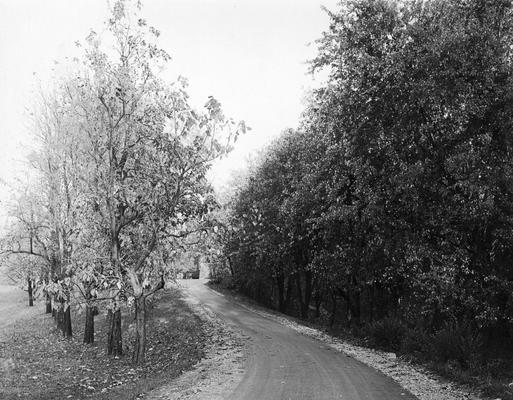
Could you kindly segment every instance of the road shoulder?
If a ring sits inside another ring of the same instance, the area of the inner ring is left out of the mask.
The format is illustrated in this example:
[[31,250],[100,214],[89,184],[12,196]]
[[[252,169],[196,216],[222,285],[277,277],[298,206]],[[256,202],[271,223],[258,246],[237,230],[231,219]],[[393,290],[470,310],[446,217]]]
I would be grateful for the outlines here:
[[188,294],[187,290],[183,290],[185,300],[197,316],[204,322],[207,339],[207,344],[205,350],[205,357],[196,364],[192,370],[186,372],[168,384],[146,394],[142,398],[146,400],[224,400],[230,395],[241,380],[244,373],[244,345],[248,339],[238,330],[230,327],[211,311],[196,299]]

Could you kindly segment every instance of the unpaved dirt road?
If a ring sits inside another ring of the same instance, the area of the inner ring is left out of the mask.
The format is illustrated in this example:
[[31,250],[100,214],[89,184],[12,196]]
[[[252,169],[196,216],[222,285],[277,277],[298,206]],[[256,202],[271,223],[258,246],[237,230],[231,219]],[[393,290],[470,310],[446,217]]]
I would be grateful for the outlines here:
[[300,334],[289,328],[258,314],[205,286],[205,282],[200,280],[186,280],[181,283],[190,293],[229,324],[243,331],[249,338],[245,371],[239,383],[223,396],[227,400],[329,400],[333,399],[354,400],[412,400],[417,399],[390,378],[354,359],[329,347],[321,342]]

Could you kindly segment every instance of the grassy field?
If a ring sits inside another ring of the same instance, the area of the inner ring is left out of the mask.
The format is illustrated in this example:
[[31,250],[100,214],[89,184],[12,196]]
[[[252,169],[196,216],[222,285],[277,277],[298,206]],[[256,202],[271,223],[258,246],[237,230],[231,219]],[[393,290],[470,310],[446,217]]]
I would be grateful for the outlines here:
[[192,312],[177,289],[168,289],[160,293],[149,312],[148,329],[147,361],[144,367],[134,367],[131,363],[130,333],[134,315],[124,312],[124,356],[118,358],[106,356],[106,319],[103,313],[96,317],[96,343],[92,345],[82,344],[83,328],[83,315],[73,312],[73,339],[64,339],[56,329],[53,317],[44,314],[42,305],[30,308],[23,303],[23,293],[4,284],[0,306],[0,326],[4,326],[0,333],[0,398],[4,400],[13,399],[92,399],[127,400],[137,398],[140,394],[158,387],[192,367],[203,355],[204,339],[202,322]]

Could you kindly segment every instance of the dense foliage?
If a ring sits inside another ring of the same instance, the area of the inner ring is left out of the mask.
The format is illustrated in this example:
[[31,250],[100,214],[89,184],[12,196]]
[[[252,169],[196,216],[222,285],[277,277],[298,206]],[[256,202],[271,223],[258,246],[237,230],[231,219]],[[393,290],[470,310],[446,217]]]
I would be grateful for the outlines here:
[[[482,0],[454,0],[412,1],[366,0],[342,2],[339,11],[330,13],[331,25],[319,41],[319,54],[312,63],[312,70],[324,69],[330,73],[326,85],[312,94],[298,130],[284,132],[267,150],[231,200],[231,234],[225,237],[224,257],[230,265],[234,284],[246,293],[277,308],[306,318],[323,315],[358,326],[368,324],[376,332],[389,332],[384,341],[394,347],[423,336],[403,332],[423,332],[442,341],[446,333],[456,331],[458,337],[467,337],[474,347],[509,342],[513,333],[513,279],[512,260],[513,162],[512,155],[513,91],[512,59],[513,11],[510,1]],[[470,361],[464,357],[449,356],[464,364]],[[403,333],[409,340],[401,341]]]
[[140,14],[140,1],[119,0],[112,3],[110,16],[101,35],[91,31],[84,44],[76,44],[81,54],[71,66],[73,71],[64,78],[56,79],[51,90],[43,91],[40,104],[34,113],[34,131],[37,149],[30,159],[34,167],[28,189],[20,195],[12,213],[12,226],[1,244],[2,262],[10,264],[22,279],[42,286],[47,298],[47,312],[53,312],[66,337],[72,335],[70,305],[77,304],[86,309],[84,343],[94,342],[94,317],[99,306],[107,310],[109,317],[108,354],[122,354],[121,309],[132,308],[135,314],[133,360],[143,364],[146,350],[146,301],[174,277],[173,261],[186,245],[185,238],[208,230],[211,225],[206,216],[216,205],[212,189],[205,176],[213,161],[229,152],[236,137],[247,129],[244,124],[225,117],[218,101],[210,96],[203,110],[196,110],[189,102],[186,79],[182,77],[173,82],[164,81],[161,74],[171,57],[158,46],[159,31],[146,23]]

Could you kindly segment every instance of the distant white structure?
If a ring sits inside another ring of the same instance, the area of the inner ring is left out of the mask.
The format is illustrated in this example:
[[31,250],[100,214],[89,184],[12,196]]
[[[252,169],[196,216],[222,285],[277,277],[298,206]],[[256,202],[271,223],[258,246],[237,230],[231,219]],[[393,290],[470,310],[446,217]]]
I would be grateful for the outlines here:
[[210,270],[209,265],[205,258],[206,257],[201,257],[199,261],[200,273],[200,279],[209,279],[210,277]]

